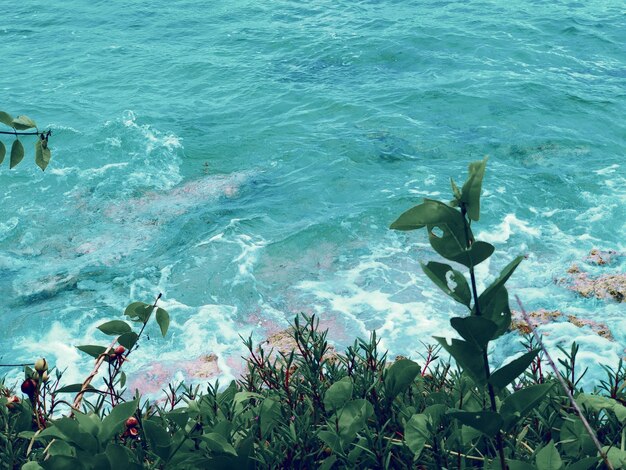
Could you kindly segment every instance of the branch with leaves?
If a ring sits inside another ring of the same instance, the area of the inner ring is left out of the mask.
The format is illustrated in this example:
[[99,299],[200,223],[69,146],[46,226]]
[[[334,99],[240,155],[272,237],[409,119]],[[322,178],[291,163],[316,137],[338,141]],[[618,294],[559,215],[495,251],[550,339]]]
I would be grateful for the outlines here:
[[[25,155],[25,148],[19,137],[22,136],[37,136],[37,140],[35,144],[35,163],[44,171],[48,165],[51,159],[51,152],[48,146],[49,138],[51,134],[51,130],[40,131],[34,121],[26,116],[21,115],[14,118],[9,114],[0,110],[0,122],[13,130],[5,131],[0,130],[0,134],[11,135],[16,137],[11,146],[9,167],[11,169],[18,165],[23,159]],[[0,140],[0,164],[2,163],[7,153],[7,149],[4,143]],[[35,131],[25,132],[30,129],[35,129]]]

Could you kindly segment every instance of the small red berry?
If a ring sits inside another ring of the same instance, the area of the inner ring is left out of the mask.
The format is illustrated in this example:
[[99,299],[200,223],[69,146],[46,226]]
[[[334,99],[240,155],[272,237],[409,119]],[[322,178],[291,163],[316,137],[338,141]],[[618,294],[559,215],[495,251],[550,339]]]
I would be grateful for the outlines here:
[[139,432],[138,429],[133,427],[134,428],[129,428],[128,431],[131,437],[135,437],[138,436]]
[[126,426],[129,428],[132,428],[138,425],[138,420],[134,417],[129,417],[126,422]]
[[122,346],[121,345],[116,347],[115,352],[116,355],[121,355],[127,350]]
[[31,378],[29,378],[24,381],[21,386],[21,390],[22,392],[30,397],[33,396],[36,390],[37,386],[37,384],[35,380]]

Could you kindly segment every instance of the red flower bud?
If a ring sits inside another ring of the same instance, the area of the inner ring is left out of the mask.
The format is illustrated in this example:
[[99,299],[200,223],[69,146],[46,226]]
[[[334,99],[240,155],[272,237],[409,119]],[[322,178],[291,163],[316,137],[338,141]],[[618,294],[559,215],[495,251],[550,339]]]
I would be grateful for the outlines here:
[[25,394],[31,397],[33,396],[37,388],[37,383],[34,379],[30,378],[24,381],[21,386],[21,391]]
[[115,350],[115,354],[120,355],[122,355],[126,350],[123,346],[119,345],[120,346],[117,346]]
[[138,436],[139,432],[138,429],[133,427],[134,428],[129,428],[128,431],[131,437],[135,437]]
[[138,425],[138,421],[135,417],[131,417],[126,420],[126,425],[128,428],[132,428],[137,426]]

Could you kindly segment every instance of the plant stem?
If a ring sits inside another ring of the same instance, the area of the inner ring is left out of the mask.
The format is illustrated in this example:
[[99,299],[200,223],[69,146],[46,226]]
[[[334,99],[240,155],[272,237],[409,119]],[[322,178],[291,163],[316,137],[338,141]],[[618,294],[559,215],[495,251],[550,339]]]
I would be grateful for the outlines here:
[[539,346],[543,351],[549,364],[554,372],[576,413],[581,420],[584,426],[591,438],[606,466],[609,470],[613,470],[614,468],[608,459],[607,454],[602,451],[602,447],[596,435],[573,396],[570,388],[559,371],[535,329],[528,314],[525,310],[517,294],[515,297],[522,313],[524,320],[527,324]]
[[27,132],[7,131],[0,131],[0,134],[13,135],[39,135],[42,133],[38,132]]
[[[494,386],[489,382],[490,372],[489,360],[486,348],[482,352],[482,356],[486,381],[490,400],[490,407],[492,412],[497,413],[497,407]],[[474,302],[474,310],[476,316],[481,316],[481,312],[477,290],[476,279],[473,262],[470,254],[470,264],[469,268],[472,291]],[[501,430],[496,433],[496,442],[498,450],[501,468],[503,470],[508,469],[505,458],[503,440]],[[468,250],[471,248],[472,242],[469,229],[469,223],[467,219],[467,211],[465,205],[461,203],[461,211],[463,220],[466,242],[466,246]]]

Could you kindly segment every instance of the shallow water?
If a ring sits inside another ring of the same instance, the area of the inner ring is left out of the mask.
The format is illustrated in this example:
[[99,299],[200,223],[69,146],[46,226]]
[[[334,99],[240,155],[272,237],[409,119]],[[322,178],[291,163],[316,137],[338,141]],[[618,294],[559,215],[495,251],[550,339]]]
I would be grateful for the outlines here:
[[[163,341],[153,327],[129,368],[158,360],[171,366],[163,376],[185,377],[180,362],[215,352],[223,377],[235,375],[242,349],[239,334],[260,337],[283,326],[299,311],[318,313],[340,346],[376,327],[392,354],[415,356],[432,334],[451,333],[447,322],[457,307],[441,298],[419,269],[418,261],[434,258],[422,233],[394,233],[386,229],[398,214],[426,197],[449,198],[449,177],[462,180],[469,160],[490,156],[479,235],[496,245],[497,255],[479,271],[487,280],[519,252],[529,256],[509,284],[530,308],[556,309],[608,323],[617,341],[612,343],[584,330],[556,324],[543,328],[551,347],[577,339],[591,376],[599,374],[598,361],[615,362],[626,344],[623,304],[581,298],[553,282],[594,247],[626,251],[626,178],[624,167],[626,124],[626,22],[622,2],[452,2],[436,1],[266,2],[234,1],[202,7],[196,2],[139,2],[32,2],[15,5],[0,18],[1,109],[26,114],[52,130],[53,162],[44,174],[26,162],[13,172],[0,166],[0,306],[5,332],[0,341],[0,360],[27,361],[40,354],[67,371],[68,381],[85,375],[87,362],[73,346],[105,341],[95,328],[102,320],[116,317],[130,300],[150,301],[160,291],[172,318],[171,334]],[[518,336],[507,335],[495,355],[499,361],[519,351]],[[609,269],[623,272],[623,262]]]

